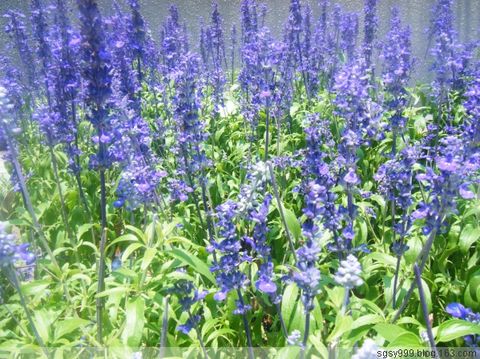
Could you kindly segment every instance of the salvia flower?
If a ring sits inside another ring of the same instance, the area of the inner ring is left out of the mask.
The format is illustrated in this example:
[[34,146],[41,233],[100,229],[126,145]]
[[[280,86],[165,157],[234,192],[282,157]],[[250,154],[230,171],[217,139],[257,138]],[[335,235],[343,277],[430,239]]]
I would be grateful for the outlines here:
[[446,223],[447,218],[457,211],[457,202],[460,189],[467,197],[471,197],[468,191],[463,191],[465,188],[464,184],[473,181],[478,181],[478,176],[477,172],[480,167],[480,157],[477,152],[472,154],[465,150],[466,143],[455,136],[449,136],[439,141],[439,152],[433,159],[435,163],[436,167],[427,167],[424,173],[417,174],[416,178],[422,185],[429,194],[425,201],[420,202],[417,208],[412,214],[412,219],[425,219],[426,222],[423,228],[424,234],[428,234],[433,230],[440,230]]
[[414,184],[414,166],[419,156],[418,149],[414,147],[405,147],[396,157],[381,165],[374,178],[379,184],[379,190],[388,200],[393,202],[400,212],[401,219],[395,223],[394,230],[401,238],[405,237],[412,224],[409,214],[409,210],[414,202],[412,195]]
[[352,289],[363,284],[363,281],[361,277],[362,271],[361,265],[358,260],[354,255],[349,254],[346,259],[340,262],[340,266],[337,272],[334,277],[335,281],[340,285],[348,289]]
[[352,359],[371,359],[378,358],[378,351],[379,347],[378,346],[372,339],[368,338],[367,338],[362,345],[355,353],[352,357]]
[[467,115],[468,116],[463,126],[464,127],[463,132],[466,136],[467,141],[469,142],[468,145],[469,149],[473,151],[479,146],[480,142],[480,121],[477,120],[480,118],[480,76],[477,74],[471,82],[470,82],[465,94],[466,99],[464,105]]
[[454,26],[453,4],[453,0],[438,0],[432,10],[432,18],[430,30],[430,38],[434,40],[434,45],[431,50],[434,59],[432,67],[435,74],[435,79],[433,85],[434,94],[437,98],[439,104],[444,104],[447,100],[448,92],[452,89],[463,89],[464,85],[464,78],[468,70],[469,63],[472,56],[471,49],[460,42]]
[[[228,293],[234,290],[238,292],[246,286],[248,281],[247,276],[239,269],[242,263],[251,261],[251,257],[243,251],[241,243],[236,230],[235,222],[237,214],[237,204],[230,199],[216,208],[218,234],[220,241],[212,243],[208,249],[211,252],[216,251],[219,255],[210,270],[215,273],[216,279],[220,289],[214,296],[214,300],[221,301],[226,299]],[[235,314],[245,314],[250,305],[243,305],[241,301],[237,301],[237,306],[235,310]]]
[[271,250],[266,242],[268,229],[267,224],[267,217],[271,200],[272,199],[271,195],[266,195],[263,202],[258,206],[250,211],[247,219],[254,223],[253,233],[251,237],[246,237],[245,240],[257,254],[262,261],[259,268],[258,275],[258,279],[255,284],[258,290],[271,296],[274,300],[276,299],[277,287],[273,279],[273,265],[270,254]]
[[405,89],[408,84],[413,66],[413,62],[411,52],[411,42],[410,38],[411,34],[409,27],[402,27],[398,8],[394,7],[391,13],[391,22],[390,29],[382,46],[382,50],[380,54],[380,59],[383,60],[382,78],[388,97],[386,101],[387,109],[393,112],[390,118],[390,127],[396,133],[400,131],[405,127],[406,119],[403,115],[403,109],[407,101],[407,94]]
[[340,49],[344,55],[346,62],[350,62],[354,60],[355,56],[354,55],[358,36],[359,28],[358,30],[359,25],[358,14],[354,13],[343,12],[341,15],[339,27],[340,35]]
[[11,229],[10,225],[6,222],[0,222],[0,268],[5,268],[14,265],[17,261],[21,261],[27,264],[27,265],[33,263],[35,259],[34,255],[28,251],[28,244],[16,244],[16,238],[15,234],[11,233]]
[[[464,320],[476,324],[480,324],[480,313],[476,313],[470,308],[465,308],[462,304],[458,303],[449,303],[445,309],[447,313],[451,315],[456,318]],[[469,335],[464,337],[465,343],[470,347],[478,348],[480,345],[480,335]]]
[[188,313],[188,318],[186,322],[178,326],[177,329],[181,332],[188,335],[191,330],[197,327],[201,320],[201,316],[199,310],[195,311],[194,304],[201,302],[205,298],[209,291],[204,290],[200,290],[195,287],[193,283],[185,279],[181,279],[175,283],[173,287],[170,291],[178,297],[181,307],[184,312]]
[[24,83],[30,91],[34,90],[36,78],[36,66],[28,40],[28,38],[24,21],[25,16],[20,12],[9,10],[4,16],[7,20],[7,24],[5,27],[5,31],[11,39],[22,65],[22,72],[25,76]]
[[364,34],[363,49],[366,65],[369,69],[372,65],[372,53],[374,48],[374,44],[376,33],[378,28],[377,5],[377,0],[365,0],[364,7]]
[[178,10],[175,6],[171,6],[169,10],[169,15],[162,29],[161,38],[161,42],[162,46],[161,51],[161,55],[163,63],[162,66],[162,72],[168,78],[173,74],[178,64],[181,60],[181,57],[185,55],[188,51],[188,45],[187,36],[182,26],[181,25]]
[[292,346],[300,346],[302,343],[302,336],[300,331],[298,330],[293,330],[289,336],[287,338],[287,343]]
[[102,18],[95,0],[78,0],[78,7],[80,11],[81,37],[81,46],[83,64],[82,71],[84,83],[84,88],[82,96],[87,106],[87,119],[95,126],[97,133],[97,142],[99,145],[99,150],[97,155],[91,158],[91,167],[109,167],[111,163],[107,150],[110,143],[113,138],[110,119],[108,102],[111,95],[111,85],[112,81],[111,70],[111,56],[107,49]]

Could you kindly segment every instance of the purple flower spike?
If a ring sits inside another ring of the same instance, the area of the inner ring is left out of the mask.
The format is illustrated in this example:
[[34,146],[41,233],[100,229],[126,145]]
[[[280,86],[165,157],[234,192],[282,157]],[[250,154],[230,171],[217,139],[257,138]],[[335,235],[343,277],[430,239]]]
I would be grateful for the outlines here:
[[355,185],[359,183],[359,179],[354,169],[352,168],[351,167],[348,171],[348,172],[344,177],[344,181],[349,185]]

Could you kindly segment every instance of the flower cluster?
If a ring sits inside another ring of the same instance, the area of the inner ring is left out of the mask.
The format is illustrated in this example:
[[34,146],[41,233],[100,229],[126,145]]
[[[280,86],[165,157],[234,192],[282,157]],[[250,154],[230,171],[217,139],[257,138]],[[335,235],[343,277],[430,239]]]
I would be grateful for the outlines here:
[[390,118],[390,125],[392,130],[396,132],[401,131],[405,126],[406,120],[402,113],[407,100],[406,91],[405,89],[408,84],[413,66],[413,62],[411,52],[411,43],[410,39],[411,33],[408,27],[403,28],[401,24],[399,10],[395,6],[392,10],[390,30],[387,35],[382,47],[380,58],[383,62],[382,78],[387,94],[391,97],[386,100],[387,109],[393,112]]
[[0,269],[12,266],[18,261],[22,261],[28,264],[34,263],[35,257],[32,253],[28,251],[28,244],[16,244],[16,238],[15,234],[11,233],[11,229],[10,225],[6,222],[0,222]]
[[469,188],[471,181],[479,181],[474,175],[480,167],[480,157],[478,153],[471,155],[465,150],[465,143],[453,135],[440,140],[440,147],[439,152],[434,159],[437,171],[431,167],[427,167],[425,173],[418,174],[416,178],[422,185],[429,194],[427,200],[419,203],[418,207],[412,214],[412,219],[425,219],[426,223],[423,229],[424,234],[428,234],[434,230],[439,230],[444,226],[449,215],[456,212],[457,199],[459,195],[466,199],[470,199],[474,198],[474,194]]
[[21,13],[16,11],[9,10],[4,17],[7,19],[7,24],[5,27],[5,31],[12,41],[11,43],[15,49],[22,64],[23,83],[29,91],[33,91],[35,86],[36,78],[36,66],[28,40],[28,38],[24,21],[25,16]]
[[430,36],[434,41],[434,45],[431,50],[434,61],[432,66],[436,76],[433,85],[434,92],[440,104],[446,103],[449,89],[462,89],[464,86],[464,78],[468,71],[468,67],[472,56],[470,48],[458,41],[454,25],[453,4],[453,0],[437,0],[432,12],[432,21],[430,31]]
[[401,238],[405,237],[412,223],[409,211],[414,202],[412,196],[414,184],[414,166],[419,156],[418,149],[414,147],[405,147],[396,157],[381,165],[374,177],[379,184],[380,191],[390,202],[391,200],[395,207],[399,209],[401,217],[400,221],[394,223],[393,227],[395,231]]
[[355,353],[352,357],[352,359],[373,359],[378,357],[378,351],[379,347],[378,346],[372,339],[368,338],[363,342],[363,343],[361,347],[357,349]]
[[340,285],[344,287],[348,290],[363,284],[363,281],[361,277],[362,269],[360,264],[358,260],[354,255],[349,254],[346,259],[340,262],[340,266],[337,272],[334,277],[335,281]]
[[263,202],[259,206],[258,208],[251,210],[247,218],[250,221],[254,223],[253,233],[251,237],[246,237],[245,240],[257,254],[258,258],[262,260],[258,273],[258,279],[255,284],[258,289],[276,299],[277,286],[273,280],[273,265],[270,254],[271,250],[266,242],[268,229],[267,224],[267,217],[271,200],[271,195],[266,195]]
[[[465,308],[462,304],[458,303],[449,303],[445,309],[447,313],[451,315],[456,318],[464,320],[476,324],[480,324],[480,313],[473,312],[471,308]],[[473,347],[478,348],[480,345],[480,335],[469,335],[464,337],[465,342],[469,347]]]
[[226,63],[225,42],[223,30],[222,28],[223,22],[218,9],[218,4],[214,2],[211,17],[211,22],[206,28],[202,28],[201,45],[201,51],[203,63],[206,69],[206,80],[212,89],[212,100],[214,104],[214,109],[217,113],[219,111],[219,107],[223,105],[223,96],[226,80],[225,71],[224,73],[223,67]]
[[188,335],[191,330],[197,327],[201,320],[201,315],[197,312],[193,312],[194,308],[193,308],[195,304],[202,301],[207,295],[209,291],[203,290],[199,290],[195,287],[193,283],[185,279],[181,279],[175,283],[173,287],[170,291],[171,292],[178,296],[182,311],[188,313],[188,318],[186,322],[178,326],[177,329],[183,333]]
[[[230,291],[235,290],[239,293],[247,284],[247,276],[241,271],[240,267],[242,263],[251,261],[251,257],[242,249],[242,245],[236,232],[235,220],[237,213],[237,204],[230,200],[216,207],[218,234],[221,241],[212,243],[208,249],[211,253],[215,251],[222,256],[214,261],[211,271],[215,273],[217,282],[220,289],[214,296],[215,300],[222,301],[226,299],[227,295]],[[251,308],[243,303],[243,299],[237,302],[237,307],[234,312],[237,314],[243,314]]]
[[99,150],[96,156],[92,157],[91,162],[91,167],[96,167],[105,168],[111,166],[111,160],[108,154],[107,149],[113,138],[111,125],[109,115],[109,106],[108,102],[112,93],[111,88],[112,79],[111,72],[111,56],[107,49],[105,40],[104,25],[97,4],[95,0],[77,0],[80,13],[81,35],[81,47],[83,63],[82,72],[84,84],[84,88],[82,96],[87,106],[87,118],[94,126],[97,132],[95,141],[99,146]]
[[372,53],[374,48],[374,44],[376,32],[378,27],[378,19],[376,14],[377,0],[366,0],[364,7],[364,36],[363,49],[366,65],[369,69],[372,65]]

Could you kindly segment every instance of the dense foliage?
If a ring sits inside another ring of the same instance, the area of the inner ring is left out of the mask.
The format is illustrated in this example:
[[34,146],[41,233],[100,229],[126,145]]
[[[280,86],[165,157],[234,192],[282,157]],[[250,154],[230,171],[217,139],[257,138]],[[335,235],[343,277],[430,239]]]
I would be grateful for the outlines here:
[[358,358],[376,357],[377,348],[456,346],[480,346],[480,196],[480,76],[476,43],[461,44],[454,29],[453,0],[436,0],[429,29],[432,83],[412,87],[415,65],[411,52],[410,32],[397,8],[392,9],[388,34],[380,38],[376,0],[366,0],[363,14],[351,13],[326,0],[320,0],[317,19],[308,4],[292,0],[282,36],[278,39],[265,25],[266,7],[253,0],[242,0],[240,26],[225,30],[218,6],[213,4],[210,20],[201,23],[200,40],[191,39],[176,7],[172,6],[156,41],[142,15],[139,0],[113,1],[113,16],[102,15],[95,0],[31,0],[29,18],[13,9],[3,16],[9,45],[1,58],[0,133],[9,175],[1,177],[0,246],[0,353],[13,356],[29,350],[49,356],[60,349],[75,352],[104,346],[123,358],[144,348],[182,348],[175,353],[210,358],[216,348],[245,348],[244,356],[255,357],[253,347],[272,347],[272,355],[331,358],[343,348]]

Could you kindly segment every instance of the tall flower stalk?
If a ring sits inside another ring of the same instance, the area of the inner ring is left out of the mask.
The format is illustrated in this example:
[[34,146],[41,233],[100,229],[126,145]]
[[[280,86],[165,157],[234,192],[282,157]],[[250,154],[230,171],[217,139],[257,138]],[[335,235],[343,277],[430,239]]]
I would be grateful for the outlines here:
[[[98,170],[100,178],[100,204],[101,226],[101,237],[99,246],[98,279],[97,294],[103,291],[105,286],[105,249],[107,237],[107,215],[106,184],[105,173],[111,162],[108,147],[111,140],[111,128],[108,101],[111,94],[111,74],[110,55],[106,48],[102,18],[95,0],[78,0],[77,2],[80,13],[81,39],[81,46],[83,62],[82,74],[85,85],[83,97],[88,109],[87,117],[97,131],[94,139],[98,146],[97,154],[91,158],[91,166]],[[103,343],[103,316],[104,302],[102,298],[97,297],[97,339],[99,343]]]
[[37,56],[40,61],[45,94],[47,101],[47,108],[45,112],[40,107],[39,120],[40,126],[46,137],[51,159],[54,176],[59,196],[61,208],[61,214],[67,235],[73,247],[74,244],[74,238],[69,224],[67,211],[62,187],[60,179],[58,161],[54,150],[55,142],[55,138],[58,134],[53,132],[50,126],[53,117],[59,114],[54,112],[54,100],[51,91],[53,84],[53,79],[54,75],[50,70],[53,64],[52,54],[52,50],[48,40],[49,32],[46,17],[43,6],[40,0],[31,0],[32,15],[31,19],[34,37],[37,45]]

